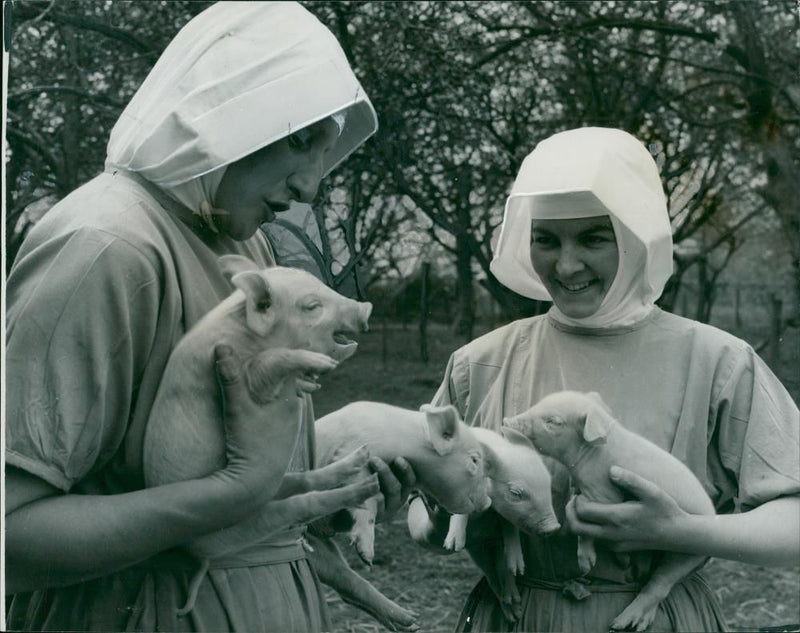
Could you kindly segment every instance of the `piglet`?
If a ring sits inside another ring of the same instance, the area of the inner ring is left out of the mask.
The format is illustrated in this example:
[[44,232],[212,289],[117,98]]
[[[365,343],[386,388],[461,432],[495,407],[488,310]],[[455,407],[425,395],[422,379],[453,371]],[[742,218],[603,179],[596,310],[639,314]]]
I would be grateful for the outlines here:
[[[525,564],[518,530],[543,535],[554,533],[560,526],[553,510],[550,475],[539,454],[525,436],[511,429],[504,429],[502,434],[481,427],[471,427],[483,447],[492,509],[500,517],[483,517],[481,512],[470,515],[453,515],[443,545],[447,549],[458,551],[468,544],[467,533],[469,528],[469,545],[467,549],[474,562],[481,568],[499,600],[504,613],[509,620],[519,619],[516,610],[520,600],[513,577],[525,573]],[[502,534],[502,540],[497,544],[497,534]]]
[[[658,485],[674,498],[681,508],[692,514],[714,514],[714,507],[702,485],[685,465],[666,451],[618,423],[598,394],[564,391],[548,395],[522,414],[504,420],[503,424],[526,435],[542,454],[555,458],[567,468],[577,489],[591,501],[606,503],[623,502],[622,492],[609,479],[609,470],[612,465],[621,466]],[[704,561],[703,557],[666,553],[635,599],[612,623],[612,629],[645,631],[653,621],[659,603],[665,599],[674,585]],[[582,573],[588,573],[597,560],[593,540],[579,537],[578,560]]]
[[213,355],[217,344],[229,344],[242,362],[251,397],[267,405],[263,432],[275,440],[263,459],[274,466],[277,493],[275,499],[243,523],[196,539],[185,547],[203,563],[191,584],[189,600],[179,614],[188,613],[210,560],[237,551],[277,531],[359,503],[378,492],[377,478],[367,472],[368,450],[359,446],[339,455],[345,462],[320,473],[285,473],[300,435],[300,393],[318,389],[317,376],[333,369],[357,350],[350,336],[366,329],[372,305],[343,297],[303,270],[276,267],[260,270],[249,259],[229,254],[220,258],[220,267],[234,287],[234,292],[200,320],[177,344],[169,359],[146,428],[143,447],[143,463],[146,486],[156,486],[207,475],[225,466],[225,443],[223,421]]
[[[491,502],[488,495],[488,483],[485,476],[483,450],[472,429],[461,421],[455,408],[451,406],[439,407],[423,405],[418,412],[380,403],[362,401],[350,404],[317,420],[315,425],[318,457],[318,466],[323,466],[341,454],[352,451],[354,447],[365,445],[372,455],[380,457],[388,463],[398,457],[404,457],[415,470],[418,488],[432,496],[449,511],[455,513],[468,513],[487,508]],[[374,523],[377,510],[377,499],[370,499],[362,507],[350,509],[353,521],[350,537],[361,559],[370,565],[374,556]]]
[[[492,509],[515,526],[526,532],[546,535],[557,531],[560,526],[553,509],[550,485],[550,475],[540,456],[530,441],[523,435],[510,429],[504,430],[502,435],[491,430],[478,427],[471,427],[472,432],[476,435],[484,450],[486,472],[489,482],[489,494]],[[467,515],[454,515],[451,519],[449,531],[444,543],[445,548],[457,551],[463,548],[466,541]],[[524,568],[522,561],[518,567]]]

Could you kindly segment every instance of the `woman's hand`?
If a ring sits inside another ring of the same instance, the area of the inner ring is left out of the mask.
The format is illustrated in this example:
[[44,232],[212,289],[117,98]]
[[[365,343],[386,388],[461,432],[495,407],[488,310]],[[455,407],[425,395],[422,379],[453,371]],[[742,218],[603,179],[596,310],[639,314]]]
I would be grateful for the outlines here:
[[245,490],[254,501],[265,502],[273,498],[277,491],[291,458],[299,427],[300,399],[294,396],[281,400],[274,400],[266,404],[255,401],[250,392],[244,365],[231,346],[220,344],[214,350],[217,377],[221,388],[223,423],[225,435],[227,466],[216,474],[223,479],[232,480],[244,485]]
[[728,559],[761,566],[794,567],[800,565],[800,496],[792,495],[774,498],[748,511],[730,514],[695,515],[683,511],[674,499],[653,483],[615,465],[610,471],[612,481],[635,499],[617,504],[600,504],[587,501],[579,496],[567,505],[566,518],[568,527],[577,534],[606,540],[610,548],[617,551],[630,551],[646,549],[662,550]]
[[671,537],[689,515],[681,509],[672,497],[655,484],[644,478],[620,467],[614,465],[609,472],[612,482],[635,499],[617,504],[607,504],[591,502],[579,495],[566,506],[566,518],[569,529],[577,534],[610,541],[609,547],[616,551],[630,551],[650,549],[668,549]]
[[410,464],[402,457],[395,458],[390,465],[378,457],[374,456],[370,460],[369,465],[373,472],[377,473],[381,492],[376,521],[381,522],[392,518],[405,503],[411,491],[416,486],[416,476]]

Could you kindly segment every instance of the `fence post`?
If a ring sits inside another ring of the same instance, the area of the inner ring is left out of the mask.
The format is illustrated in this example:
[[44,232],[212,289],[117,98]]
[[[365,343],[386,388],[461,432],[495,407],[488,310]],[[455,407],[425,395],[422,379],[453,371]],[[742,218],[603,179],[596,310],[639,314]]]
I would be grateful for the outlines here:
[[388,355],[388,328],[385,307],[381,315],[381,360],[382,368],[386,370]]
[[777,372],[780,364],[780,344],[781,334],[782,300],[774,293],[770,295],[770,327],[768,353],[768,363],[773,371]]
[[422,265],[421,293],[420,306],[420,320],[419,324],[420,344],[420,355],[423,363],[427,363],[429,359],[427,332],[427,320],[429,307],[428,304],[428,293],[430,262],[425,261]]

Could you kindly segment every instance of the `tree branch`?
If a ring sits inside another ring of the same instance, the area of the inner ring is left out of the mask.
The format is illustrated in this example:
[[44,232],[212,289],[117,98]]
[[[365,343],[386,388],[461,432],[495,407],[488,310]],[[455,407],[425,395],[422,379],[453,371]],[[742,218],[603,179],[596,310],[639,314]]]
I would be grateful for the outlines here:
[[12,18],[22,21],[33,20],[43,17],[50,21],[71,25],[81,29],[94,31],[110,38],[124,43],[143,52],[153,52],[157,49],[152,43],[143,39],[132,33],[88,17],[69,14],[51,10],[50,6],[44,11],[40,11],[32,5],[17,3],[12,3]]

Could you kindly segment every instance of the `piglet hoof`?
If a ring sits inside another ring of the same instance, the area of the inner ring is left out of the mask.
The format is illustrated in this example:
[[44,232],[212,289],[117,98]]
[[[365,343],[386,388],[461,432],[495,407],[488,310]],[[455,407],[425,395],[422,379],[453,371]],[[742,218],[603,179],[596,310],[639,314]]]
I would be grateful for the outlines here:
[[368,447],[366,445],[362,445],[339,462],[343,469],[343,474],[346,474],[344,470],[346,467],[348,470],[349,476],[357,476],[366,468],[369,461],[370,455]]
[[506,567],[509,573],[514,576],[524,575],[525,570],[525,564],[524,557],[521,550],[511,551],[512,552],[507,551],[505,556],[506,560]]
[[447,535],[444,541],[443,546],[445,549],[456,552],[460,551],[465,547],[466,535],[460,531],[452,532],[451,530]]
[[584,575],[589,573],[596,563],[597,557],[593,540],[579,537],[578,542],[578,547],[577,556],[579,568]]
[[380,488],[377,474],[371,474],[367,477],[353,482],[343,487],[341,491],[349,495],[349,501],[344,504],[348,507],[357,506],[364,503],[368,499],[375,496],[380,492]]
[[584,575],[589,573],[594,566],[596,560],[596,556],[593,551],[589,553],[583,552],[578,554],[578,564],[579,568]]
[[513,623],[518,621],[522,616],[522,608],[521,597],[518,590],[513,576],[507,574],[502,584],[501,591],[499,598],[499,603],[504,616],[508,621]]
[[504,617],[508,622],[513,623],[517,622],[521,617],[521,605],[511,602],[507,602],[504,600],[500,600],[499,604]]
[[381,613],[378,619],[389,631],[399,631],[414,632],[419,630],[419,625],[417,622],[419,615],[413,611],[402,607],[393,602],[389,612]]
[[611,631],[633,631],[642,632],[647,630],[654,620],[658,606],[648,607],[641,604],[637,597],[611,624]]
[[374,544],[370,542],[365,542],[364,539],[357,537],[350,541],[352,545],[354,545],[356,552],[361,560],[368,566],[372,566],[374,558]]

